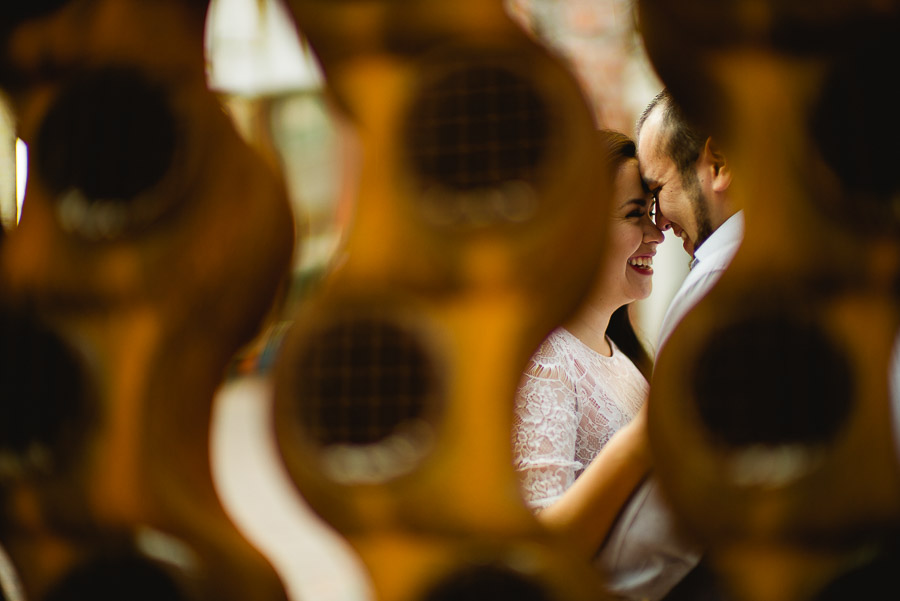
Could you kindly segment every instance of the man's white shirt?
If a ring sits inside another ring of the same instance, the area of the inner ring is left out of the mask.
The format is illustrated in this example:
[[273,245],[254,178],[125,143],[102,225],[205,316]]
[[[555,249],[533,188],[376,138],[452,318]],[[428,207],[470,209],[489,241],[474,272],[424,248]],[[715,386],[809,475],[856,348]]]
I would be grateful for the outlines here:
[[742,241],[744,229],[744,217],[742,211],[738,211],[713,232],[700,247],[696,249],[691,269],[670,304],[663,319],[658,339],[658,348],[662,347],[675,328],[692,308],[705,296],[718,280],[731,262]]
[[[630,601],[659,601],[687,575],[701,559],[702,551],[679,531],[664,501],[656,479],[651,475],[637,490],[623,510],[595,561],[608,574],[607,589]],[[678,323],[709,291],[722,275],[736,253],[743,238],[744,224],[743,213],[739,211],[725,222],[696,250],[691,269],[669,306],[660,329],[659,344],[661,348]]]

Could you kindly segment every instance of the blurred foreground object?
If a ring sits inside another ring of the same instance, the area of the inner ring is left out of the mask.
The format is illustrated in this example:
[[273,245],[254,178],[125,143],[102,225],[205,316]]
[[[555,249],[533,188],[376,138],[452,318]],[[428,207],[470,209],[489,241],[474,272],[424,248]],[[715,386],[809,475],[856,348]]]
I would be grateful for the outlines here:
[[666,86],[700,130],[711,131],[730,159],[736,197],[746,213],[743,245],[715,288],[680,325],[660,355],[651,389],[650,430],[661,479],[676,509],[707,549],[711,561],[738,599],[753,601],[812,600],[839,576],[896,541],[900,504],[900,483],[889,398],[891,354],[900,321],[900,209],[896,182],[887,176],[899,156],[893,142],[900,130],[896,113],[883,107],[883,79],[896,69],[900,6],[897,2],[745,2],[641,0],[638,15],[649,56]]
[[541,530],[521,499],[512,463],[511,430],[514,393],[526,361],[545,335],[573,310],[590,285],[605,245],[604,226],[609,183],[596,166],[592,115],[571,74],[511,22],[498,1],[345,2],[297,0],[288,4],[321,63],[328,91],[358,140],[357,163],[349,160],[345,176],[355,182],[353,217],[334,265],[318,289],[299,309],[275,368],[275,428],[288,471],[310,506],[349,540],[368,569],[379,601],[509,598],[564,601],[599,597],[597,575]]
[[[256,335],[277,302],[290,265],[294,239],[293,222],[282,181],[265,160],[243,142],[206,86],[203,42],[206,1],[75,0],[11,5],[2,11],[0,83],[9,96],[21,138],[30,146],[30,173],[20,225],[8,235],[2,255],[5,296],[30,309],[84,358],[84,376],[96,398],[90,416],[80,414],[89,435],[64,444],[71,463],[64,471],[69,489],[38,491],[6,514],[13,525],[37,517],[61,543],[103,547],[106,574],[128,559],[134,538],[146,531],[190,557],[196,571],[189,598],[280,600],[285,592],[269,565],[234,528],[216,497],[209,469],[208,432],[212,397],[236,351]],[[10,545],[12,562],[20,564],[31,599],[59,598],[46,591],[70,570],[97,575],[96,566],[81,565],[82,555],[56,553],[54,544],[31,553],[28,535]]]

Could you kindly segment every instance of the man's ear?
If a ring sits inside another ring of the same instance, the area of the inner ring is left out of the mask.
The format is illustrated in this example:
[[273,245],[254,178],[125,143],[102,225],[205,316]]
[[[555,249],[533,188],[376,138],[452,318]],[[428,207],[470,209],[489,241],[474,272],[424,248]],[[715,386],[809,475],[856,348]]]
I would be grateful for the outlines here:
[[710,136],[706,141],[703,151],[704,157],[711,168],[712,176],[712,189],[717,192],[723,192],[730,186],[732,175],[730,168],[725,156],[719,147]]

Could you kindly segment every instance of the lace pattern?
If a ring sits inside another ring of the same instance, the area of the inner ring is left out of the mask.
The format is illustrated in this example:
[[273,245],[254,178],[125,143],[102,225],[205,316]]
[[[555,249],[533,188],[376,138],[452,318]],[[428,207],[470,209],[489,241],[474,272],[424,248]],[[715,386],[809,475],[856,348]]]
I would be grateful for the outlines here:
[[592,350],[564,328],[557,328],[547,338],[532,357],[520,383],[516,397],[513,436],[515,467],[519,474],[525,502],[536,511],[552,504],[567,490],[614,433],[627,423],[637,414],[648,395],[649,385],[635,365],[610,341],[614,353],[609,358]]

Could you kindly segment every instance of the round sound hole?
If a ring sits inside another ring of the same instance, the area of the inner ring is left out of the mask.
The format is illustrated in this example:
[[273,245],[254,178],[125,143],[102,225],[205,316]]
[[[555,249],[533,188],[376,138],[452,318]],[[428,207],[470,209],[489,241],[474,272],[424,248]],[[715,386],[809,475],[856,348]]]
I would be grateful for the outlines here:
[[485,225],[493,223],[525,221],[535,213],[542,168],[549,153],[551,126],[550,110],[533,82],[518,73],[500,66],[481,65],[460,61],[456,64],[442,65],[446,73],[425,87],[414,103],[407,125],[408,152],[415,171],[423,186],[422,207],[424,214],[434,222],[452,225]]
[[735,477],[746,482],[777,484],[786,482],[809,469],[817,456],[817,451],[835,438],[853,409],[855,388],[852,370],[847,358],[828,336],[814,324],[798,321],[782,315],[756,315],[733,323],[718,331],[701,352],[694,366],[692,375],[694,398],[701,422],[710,436],[718,443],[734,450]]
[[502,564],[487,564],[470,566],[451,574],[425,594],[421,601],[456,601],[462,599],[476,601],[514,600],[519,601],[552,601],[556,598],[549,594],[544,585]]
[[888,35],[874,35],[854,50],[840,55],[830,70],[810,117],[809,126],[813,139],[826,163],[844,187],[843,206],[837,208],[841,222],[864,227],[868,233],[873,228],[883,229],[889,226],[895,233],[900,227],[900,201],[896,198],[900,188],[894,178],[884,176],[893,169],[895,152],[893,140],[900,136],[900,117],[893,111],[884,111],[878,99],[883,90],[885,69],[891,69],[898,51],[896,37],[892,32]]
[[57,10],[71,0],[33,0],[29,2],[12,2],[4,3],[0,9],[0,31],[4,28],[11,29],[28,20],[38,18],[44,16]]
[[896,540],[892,540],[885,548],[878,551],[874,556],[838,575],[813,597],[810,601],[844,601],[848,599],[876,599],[892,596],[891,591],[897,592],[898,587],[896,579],[896,575],[900,569],[900,550]]
[[58,215],[64,228],[90,238],[112,238],[152,221],[162,212],[166,199],[139,199],[160,182],[173,163],[176,150],[177,124],[164,90],[136,69],[125,67],[109,67],[80,73],[63,88],[48,111],[38,133],[35,155],[37,173],[58,201]]
[[0,406],[0,477],[13,478],[27,472],[56,473],[78,458],[95,419],[96,407],[89,392],[88,380],[83,365],[72,349],[54,332],[27,314],[4,310],[0,315],[0,379],[5,383]]
[[321,447],[324,467],[334,479],[349,483],[386,480],[406,472],[414,467],[427,449],[431,433],[429,420],[435,409],[438,385],[436,373],[429,354],[416,334],[395,322],[378,315],[344,315],[313,334],[296,361],[294,375],[297,417],[305,433]]
[[130,553],[100,555],[77,566],[56,583],[44,597],[45,601],[81,601],[88,599],[95,601],[118,601],[122,599],[130,599],[136,601],[187,601],[189,597],[169,571],[152,561],[136,553]]

